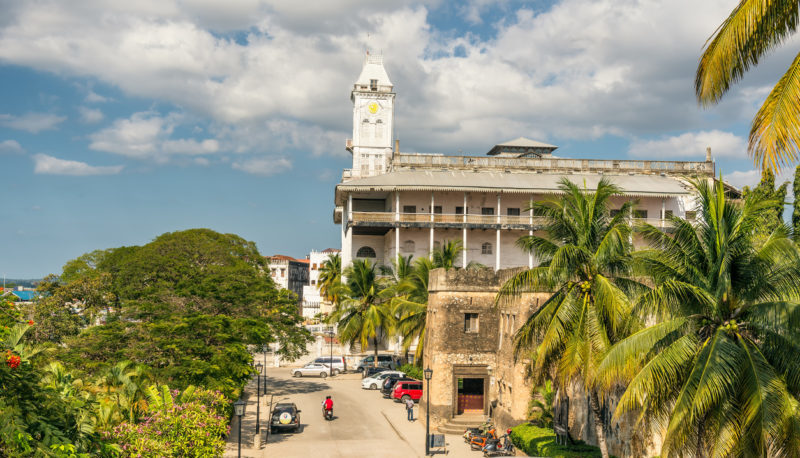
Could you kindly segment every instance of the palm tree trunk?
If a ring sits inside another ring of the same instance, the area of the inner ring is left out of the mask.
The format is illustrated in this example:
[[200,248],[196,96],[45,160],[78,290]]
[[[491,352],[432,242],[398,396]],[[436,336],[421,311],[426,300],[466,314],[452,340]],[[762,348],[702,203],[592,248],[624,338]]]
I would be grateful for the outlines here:
[[374,367],[378,367],[378,343],[377,332],[376,334],[373,338],[374,348]]
[[590,402],[593,413],[596,438],[603,458],[609,458],[608,448],[604,432],[604,424],[601,413],[599,402],[599,397],[595,391],[590,392]]

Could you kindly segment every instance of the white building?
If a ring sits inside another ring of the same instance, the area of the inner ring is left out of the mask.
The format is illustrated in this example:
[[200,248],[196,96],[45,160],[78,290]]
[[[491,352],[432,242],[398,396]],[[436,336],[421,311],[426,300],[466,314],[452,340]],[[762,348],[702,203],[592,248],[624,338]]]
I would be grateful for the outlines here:
[[498,269],[534,265],[537,261],[516,247],[515,242],[521,236],[540,230],[542,221],[528,209],[530,202],[549,198],[558,193],[558,182],[562,177],[593,190],[602,177],[607,177],[624,190],[625,196],[614,200],[617,205],[628,199],[639,199],[634,217],[668,228],[664,218],[672,214],[692,219],[694,200],[686,181],[687,176],[714,178],[714,165],[709,152],[704,162],[597,159],[568,159],[551,156],[556,146],[521,138],[496,145],[484,156],[454,156],[400,153],[398,141],[392,147],[395,94],[380,56],[368,56],[351,93],[353,104],[353,138],[345,143],[353,158],[352,168],[343,170],[342,181],[336,187],[334,221],[342,226],[342,266],[346,267],[357,257],[388,265],[398,254],[424,257],[446,240],[461,240],[464,248],[460,266],[475,262]]
[[309,283],[303,286],[303,317],[307,319],[313,318],[320,313],[325,314],[330,314],[332,310],[332,304],[322,298],[319,289],[319,281],[320,271],[324,263],[331,254],[336,254],[341,251],[337,249],[329,248],[321,251],[313,251],[308,255],[309,267]]
[[302,308],[304,287],[308,282],[309,276],[309,265],[308,260],[302,259],[296,259],[289,256],[281,255],[274,255],[268,257],[270,273],[273,280],[278,287],[292,291],[297,296],[298,306]]

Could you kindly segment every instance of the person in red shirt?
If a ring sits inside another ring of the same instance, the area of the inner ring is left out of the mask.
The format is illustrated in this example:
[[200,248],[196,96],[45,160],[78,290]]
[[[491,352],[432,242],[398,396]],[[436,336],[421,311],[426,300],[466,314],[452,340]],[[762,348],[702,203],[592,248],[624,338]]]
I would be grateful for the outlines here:
[[324,402],[323,403],[323,412],[324,416],[328,417],[329,415],[332,420],[333,414],[332,415],[333,406],[333,402],[331,396],[326,396],[326,398]]

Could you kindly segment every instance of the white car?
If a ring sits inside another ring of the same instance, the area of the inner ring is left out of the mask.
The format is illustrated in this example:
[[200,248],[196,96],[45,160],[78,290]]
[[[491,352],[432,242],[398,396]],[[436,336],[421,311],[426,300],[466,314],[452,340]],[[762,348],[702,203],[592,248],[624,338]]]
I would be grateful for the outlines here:
[[362,389],[369,389],[373,390],[377,389],[382,386],[384,379],[390,375],[394,375],[405,376],[405,373],[400,371],[382,371],[372,376],[362,379]]
[[295,369],[291,372],[294,377],[313,376],[318,376],[324,378],[330,374],[330,370],[329,366],[317,363],[310,363],[300,368]]

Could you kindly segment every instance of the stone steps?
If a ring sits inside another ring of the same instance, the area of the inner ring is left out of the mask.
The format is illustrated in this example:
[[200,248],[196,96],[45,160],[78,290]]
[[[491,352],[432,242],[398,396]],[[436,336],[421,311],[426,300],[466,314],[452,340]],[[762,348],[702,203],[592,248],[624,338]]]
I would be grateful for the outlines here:
[[466,429],[479,427],[485,421],[486,417],[479,415],[470,415],[468,416],[457,416],[451,419],[446,423],[438,427],[439,432],[452,435],[462,435]]

